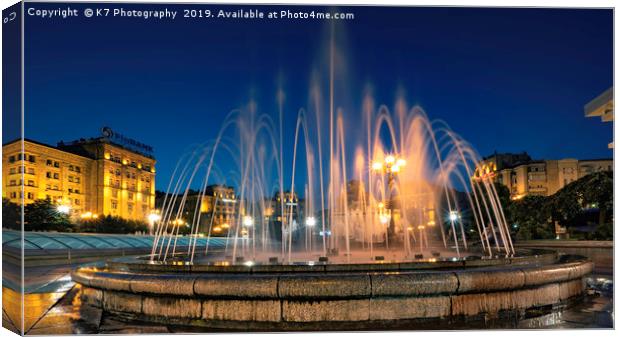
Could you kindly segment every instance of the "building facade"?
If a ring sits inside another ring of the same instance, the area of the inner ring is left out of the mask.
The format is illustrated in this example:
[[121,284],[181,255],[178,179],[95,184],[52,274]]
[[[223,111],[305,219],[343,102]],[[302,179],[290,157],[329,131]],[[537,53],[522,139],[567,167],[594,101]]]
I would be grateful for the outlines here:
[[233,229],[238,218],[237,214],[239,209],[238,200],[233,187],[222,185],[211,185],[206,187],[205,193],[202,197],[200,209],[201,217],[201,232],[207,233],[211,227],[211,235],[227,235],[232,227]]
[[[56,204],[68,206],[73,217],[89,218],[104,215],[110,215],[132,220],[145,221],[154,208],[155,198],[155,161],[153,157],[114,143],[106,137],[77,140],[69,143],[60,142],[57,146],[53,146],[26,139],[23,143],[23,153],[21,139],[3,145],[3,198],[8,198],[11,202],[29,204],[38,199],[48,199]],[[23,183],[23,197],[21,191]]]
[[603,171],[613,171],[613,159],[602,159],[582,160],[572,159],[550,160],[532,160],[526,153],[518,154],[496,154],[483,159],[476,169],[473,180],[490,179],[507,187],[513,200],[520,199],[527,195],[536,195],[547,196],[552,195],[565,186],[591,173]]
[[[585,117],[600,117],[602,122],[614,122],[614,94],[613,87],[608,89],[597,97],[588,103],[584,107],[584,111]],[[608,148],[612,149],[615,146],[613,141],[608,144]]]

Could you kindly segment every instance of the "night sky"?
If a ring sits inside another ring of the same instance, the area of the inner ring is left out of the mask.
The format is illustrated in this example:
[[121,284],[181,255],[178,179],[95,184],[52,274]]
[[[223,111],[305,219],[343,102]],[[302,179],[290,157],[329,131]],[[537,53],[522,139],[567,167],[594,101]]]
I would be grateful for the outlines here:
[[[583,106],[613,84],[612,10],[541,9],[405,8],[343,7],[338,11],[355,13],[355,20],[338,22],[338,48],[345,56],[337,80],[346,89],[347,97],[338,97],[337,103],[350,114],[357,113],[365,88],[371,87],[376,102],[393,106],[397,93],[402,92],[408,103],[421,105],[432,119],[443,119],[484,156],[494,152],[527,152],[536,159],[587,158],[612,157],[607,145],[612,139],[612,124],[584,117]],[[190,145],[214,138],[227,113],[253,99],[261,112],[276,112],[276,93],[280,84],[286,93],[285,138],[292,138],[298,109],[308,107],[310,78],[313,71],[325,72],[326,49],[329,26],[327,21],[298,21],[176,20],[100,18],[45,19],[27,16],[25,47],[25,137],[48,143],[98,136],[104,125],[154,147],[157,164],[157,189],[165,189],[180,153]],[[126,8],[164,8],[181,10],[183,6],[122,5]],[[63,5],[29,3],[26,7],[57,8]],[[347,128],[359,129],[355,118],[348,118]],[[292,147],[285,146],[285,161],[291,160]],[[95,5],[70,4],[81,11]],[[270,7],[242,6],[267,11]]]

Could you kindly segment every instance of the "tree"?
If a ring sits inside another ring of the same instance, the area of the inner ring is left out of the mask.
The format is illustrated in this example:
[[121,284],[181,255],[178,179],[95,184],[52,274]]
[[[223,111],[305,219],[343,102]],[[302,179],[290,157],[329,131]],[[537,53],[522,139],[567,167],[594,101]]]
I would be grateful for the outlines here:
[[567,185],[550,198],[551,207],[553,211],[552,216],[554,221],[556,220],[565,225],[579,225],[594,224],[591,217],[585,215],[598,211],[598,220],[595,231],[587,236],[588,238],[601,239],[612,239],[613,196],[613,172],[597,172],[585,176]]
[[18,204],[10,202],[10,199],[3,198],[2,203],[2,227],[17,230],[21,230],[21,208]]
[[538,239],[550,239],[554,238],[555,229],[553,223],[550,222],[551,214],[549,205],[546,197],[530,195],[516,201],[512,202],[508,208],[510,216],[507,220],[513,227],[516,232],[517,239],[525,240]]
[[38,230],[44,230],[48,231],[52,230],[59,231],[72,231],[73,227],[67,214],[58,211],[55,205],[53,205],[49,199],[39,199],[24,207],[25,226],[25,230],[29,231]]
[[115,216],[107,215],[94,219],[82,220],[79,224],[79,229],[81,232],[104,233],[131,234],[140,231],[144,232],[148,230],[147,224],[143,222],[134,220],[128,220]]

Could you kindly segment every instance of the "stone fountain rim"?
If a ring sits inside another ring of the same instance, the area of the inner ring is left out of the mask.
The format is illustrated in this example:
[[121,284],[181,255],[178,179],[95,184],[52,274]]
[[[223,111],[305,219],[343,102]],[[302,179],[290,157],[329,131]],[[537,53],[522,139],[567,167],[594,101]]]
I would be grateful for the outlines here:
[[312,322],[358,322],[372,326],[373,322],[386,321],[471,316],[508,310],[517,311],[557,304],[582,294],[585,286],[583,278],[592,271],[593,263],[583,256],[565,256],[548,263],[537,262],[510,266],[497,265],[490,267],[457,270],[403,271],[392,272],[388,270],[371,272],[250,274],[244,273],[130,273],[120,270],[100,270],[90,267],[81,267],[72,272],[72,279],[81,285],[81,297],[84,302],[101,308],[107,312],[142,321],[164,321],[177,324],[228,328],[234,329],[245,323],[250,327],[273,329],[297,323],[301,329],[312,329]]
[[551,264],[557,261],[559,257],[557,251],[544,249],[520,249],[518,256],[470,257],[456,260],[448,259],[429,259],[406,261],[375,261],[364,263],[353,263],[349,264],[317,262],[313,264],[256,264],[250,265],[242,264],[226,265],[204,264],[195,264],[172,262],[143,262],[149,255],[116,258],[107,261],[107,267],[113,270],[125,270],[133,272],[165,273],[174,272],[218,273],[253,274],[258,273],[262,274],[296,272],[322,273],[331,272],[398,271],[413,271],[444,270],[514,265],[535,264],[533,263]]

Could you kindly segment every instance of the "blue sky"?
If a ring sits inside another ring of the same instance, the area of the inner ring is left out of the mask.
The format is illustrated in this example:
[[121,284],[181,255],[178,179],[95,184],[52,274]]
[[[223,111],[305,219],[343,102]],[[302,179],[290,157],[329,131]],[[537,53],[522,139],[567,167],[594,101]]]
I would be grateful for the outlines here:
[[[339,22],[337,26],[338,48],[345,56],[346,63],[339,64],[337,80],[347,93],[337,98],[337,103],[351,114],[357,112],[365,87],[372,86],[376,102],[393,105],[397,92],[404,92],[408,103],[421,105],[432,119],[443,119],[482,154],[526,151],[536,158],[587,158],[612,157],[612,151],[606,148],[612,137],[612,125],[595,118],[584,118],[583,105],[613,85],[613,14],[611,10],[567,9],[397,8],[343,7],[338,11],[355,13],[355,20]],[[262,112],[277,111],[275,97],[280,84],[286,93],[285,138],[292,138],[298,109],[308,107],[310,77],[314,70],[325,72],[328,23],[324,21],[142,20],[115,18],[74,18],[59,20],[26,16],[25,99],[26,137],[48,143],[97,136],[101,127],[106,125],[153,147],[158,161],[157,188],[165,189],[179,154],[189,145],[214,138],[227,113],[253,98]],[[70,4],[77,9],[121,6],[117,4]],[[26,7],[57,8],[59,4],[26,3]],[[182,5],[152,6],[148,8],[183,9]],[[285,162],[291,159],[292,147],[285,146]],[[356,118],[349,118],[347,127],[355,129]],[[146,5],[122,5],[126,8],[146,8]],[[270,7],[244,6],[268,11]]]

